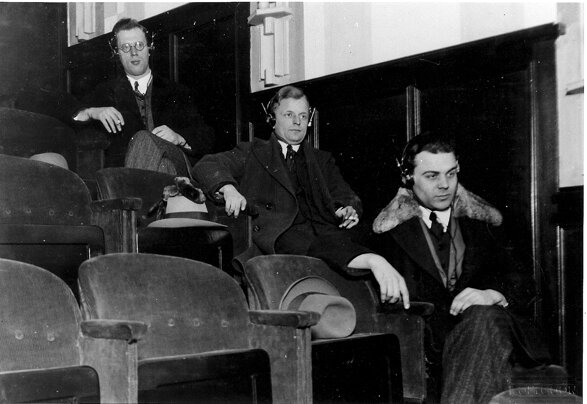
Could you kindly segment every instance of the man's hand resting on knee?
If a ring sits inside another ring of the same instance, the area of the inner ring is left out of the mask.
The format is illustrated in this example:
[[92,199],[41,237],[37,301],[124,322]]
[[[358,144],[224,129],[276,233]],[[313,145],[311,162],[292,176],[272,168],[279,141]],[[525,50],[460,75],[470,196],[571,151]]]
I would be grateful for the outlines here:
[[347,266],[351,268],[370,269],[374,275],[379,285],[381,295],[380,297],[382,302],[386,302],[395,303],[401,300],[406,309],[410,308],[409,293],[404,278],[399,273],[386,259],[379,255],[371,253],[366,253],[355,257]]
[[450,313],[455,316],[463,312],[472,305],[500,305],[506,307],[508,304],[506,299],[500,292],[490,289],[481,290],[473,288],[466,288],[454,298],[450,309]]

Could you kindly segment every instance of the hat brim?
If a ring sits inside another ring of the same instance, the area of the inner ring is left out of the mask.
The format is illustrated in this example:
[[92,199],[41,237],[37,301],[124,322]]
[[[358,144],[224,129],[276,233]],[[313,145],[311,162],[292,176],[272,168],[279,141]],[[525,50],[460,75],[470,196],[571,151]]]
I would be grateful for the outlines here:
[[307,276],[296,281],[290,285],[283,295],[278,308],[282,310],[287,310],[293,300],[298,296],[302,294],[315,293],[327,295],[340,296],[340,294],[335,286],[323,278],[316,276]]
[[150,223],[147,227],[162,228],[171,228],[194,227],[205,227],[226,228],[227,226],[219,223],[205,220],[189,218],[165,218]]

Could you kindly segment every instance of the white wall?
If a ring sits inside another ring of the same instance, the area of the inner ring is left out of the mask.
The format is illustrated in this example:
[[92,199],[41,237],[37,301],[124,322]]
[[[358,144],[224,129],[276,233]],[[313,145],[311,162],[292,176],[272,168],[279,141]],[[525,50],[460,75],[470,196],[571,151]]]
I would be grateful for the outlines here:
[[559,131],[560,181],[560,187],[584,185],[584,96],[583,92],[584,80],[584,7],[582,3],[565,3],[558,6],[558,20],[563,26],[566,33],[558,38],[556,44],[557,48],[558,120]]
[[313,55],[304,59],[305,80],[438,49],[556,21],[557,15],[556,3],[468,3],[446,2],[429,3],[417,2],[412,3],[396,2],[329,3],[309,2],[304,4],[304,26],[303,39],[305,46],[305,55]]
[[77,2],[73,3],[68,3],[68,44],[71,46],[76,44],[83,40],[88,40],[106,33],[111,32],[112,28],[120,18],[132,18],[139,21],[162,13],[185,4],[185,2]]

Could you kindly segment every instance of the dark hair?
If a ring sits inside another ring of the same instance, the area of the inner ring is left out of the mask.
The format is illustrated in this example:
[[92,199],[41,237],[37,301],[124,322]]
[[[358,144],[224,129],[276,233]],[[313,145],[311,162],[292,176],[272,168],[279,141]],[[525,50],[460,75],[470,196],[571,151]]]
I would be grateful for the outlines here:
[[147,41],[146,45],[150,48],[153,48],[153,44],[152,37],[149,32],[147,28],[140,24],[137,20],[129,18],[122,18],[115,24],[112,30],[112,36],[110,39],[110,47],[115,54],[118,50],[118,43],[117,36],[120,31],[124,31],[131,30],[137,28],[141,30],[145,35]]
[[120,31],[127,30],[131,30],[137,28],[141,29],[147,36],[148,30],[135,19],[127,18],[122,18],[115,24],[112,30],[113,35],[116,36]]
[[267,112],[274,115],[275,111],[280,104],[282,100],[290,98],[296,99],[300,99],[305,97],[309,105],[309,99],[301,89],[297,87],[293,86],[285,86],[280,89],[277,92],[271,99],[268,105]]
[[426,132],[412,138],[405,147],[402,155],[401,166],[402,174],[403,176],[412,175],[416,166],[415,161],[416,155],[424,151],[426,151],[434,154],[441,153],[453,153],[458,160],[454,138],[438,133],[430,132]]

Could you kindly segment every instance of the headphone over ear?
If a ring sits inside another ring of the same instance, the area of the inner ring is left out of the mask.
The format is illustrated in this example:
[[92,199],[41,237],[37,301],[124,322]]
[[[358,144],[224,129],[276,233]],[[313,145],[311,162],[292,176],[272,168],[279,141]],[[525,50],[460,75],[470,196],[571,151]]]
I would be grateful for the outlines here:
[[407,144],[403,150],[402,156],[400,161],[395,160],[400,170],[401,179],[403,184],[409,189],[413,188],[414,183],[412,169],[410,168],[410,164],[407,160]]
[[[147,47],[149,48],[149,52],[155,49],[155,42],[154,44],[155,33],[151,34],[150,31],[141,25],[139,28],[142,30],[145,35],[147,42]],[[118,51],[117,34],[113,34],[108,41],[109,46],[112,52],[113,56],[118,56]]]
[[270,125],[272,127],[274,126],[276,121],[274,114],[270,111],[272,111],[273,104],[274,102],[275,96],[267,103],[267,107],[263,104],[261,104],[262,107],[265,114],[265,119],[266,123]]

